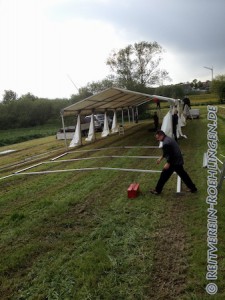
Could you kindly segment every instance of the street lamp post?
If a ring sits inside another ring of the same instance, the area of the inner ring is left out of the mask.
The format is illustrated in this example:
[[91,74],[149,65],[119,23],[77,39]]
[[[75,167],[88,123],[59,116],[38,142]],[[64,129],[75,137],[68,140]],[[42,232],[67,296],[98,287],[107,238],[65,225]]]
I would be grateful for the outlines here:
[[203,67],[211,71],[212,75],[212,82],[213,80],[213,66],[211,67],[207,67],[205,66]]

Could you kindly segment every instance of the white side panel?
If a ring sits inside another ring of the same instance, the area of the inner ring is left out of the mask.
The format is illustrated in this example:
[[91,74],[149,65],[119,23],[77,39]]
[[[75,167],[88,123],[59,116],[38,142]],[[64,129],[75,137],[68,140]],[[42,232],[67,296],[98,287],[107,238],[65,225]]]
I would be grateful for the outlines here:
[[101,136],[104,137],[108,136],[109,134],[109,130],[108,121],[107,114],[105,111],[104,120],[104,126]]
[[117,133],[119,131],[117,121],[117,115],[115,110],[114,112],[113,121],[111,131],[113,133]]
[[173,136],[172,129],[172,116],[170,110],[165,116],[163,119],[162,126],[161,125],[161,130],[164,131],[164,132],[167,136],[171,137]]
[[180,136],[186,138],[188,137],[182,133],[182,129],[181,128],[183,123],[182,122],[181,118],[179,116],[178,120],[177,131],[177,135],[178,139]]
[[69,146],[71,149],[71,147],[75,147],[81,145],[82,142],[81,137],[81,127],[80,114],[78,114],[77,121],[77,123],[75,133],[73,138]]
[[86,141],[90,142],[95,140],[95,135],[94,120],[94,116],[92,113],[91,118],[89,129],[88,136],[85,140]]

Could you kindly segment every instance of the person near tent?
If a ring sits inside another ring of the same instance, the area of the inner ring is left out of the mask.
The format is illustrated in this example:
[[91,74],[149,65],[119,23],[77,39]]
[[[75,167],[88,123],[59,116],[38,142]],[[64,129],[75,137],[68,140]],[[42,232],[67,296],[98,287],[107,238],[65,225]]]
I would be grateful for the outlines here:
[[160,103],[159,99],[156,99],[156,108],[160,110],[161,106],[160,108]]
[[172,116],[172,127],[174,139],[177,141],[177,132],[178,118],[178,114],[177,110],[175,110],[173,115]]
[[190,192],[193,193],[197,192],[197,189],[195,185],[183,167],[184,161],[179,147],[177,143],[174,139],[167,136],[162,130],[158,130],[155,135],[157,141],[162,142],[162,147],[163,153],[161,157],[157,160],[157,164],[159,164],[165,157],[166,161],[166,162],[164,166],[159,179],[156,185],[155,189],[151,189],[150,192],[151,193],[155,195],[159,195],[162,191],[164,186],[170,177],[175,171],[177,174],[185,184]]
[[135,123],[138,123],[138,115],[137,110],[134,115]]
[[183,110],[186,104],[190,110],[191,109],[191,105],[190,100],[186,95],[183,100]]
[[158,112],[154,112],[153,118],[154,122],[155,131],[157,131],[159,126],[159,119],[157,113]]
[[159,111],[161,107],[160,106],[160,102],[158,98],[154,98],[153,100],[156,104],[156,109],[159,109]]

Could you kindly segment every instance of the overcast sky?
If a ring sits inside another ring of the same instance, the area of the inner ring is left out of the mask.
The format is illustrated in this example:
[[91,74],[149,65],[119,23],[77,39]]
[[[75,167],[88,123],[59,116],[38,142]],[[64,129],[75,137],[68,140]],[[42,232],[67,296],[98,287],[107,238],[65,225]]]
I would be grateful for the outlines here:
[[130,44],[141,41],[156,42],[162,46],[165,51],[161,67],[168,71],[173,83],[186,82],[195,79],[203,81],[211,80],[212,72],[203,66],[213,68],[214,77],[219,74],[225,74],[225,25],[224,21],[225,9],[225,0],[129,0],[125,1],[119,0],[0,0],[0,101],[5,90],[13,90],[19,97],[29,92],[38,97],[55,98],[68,98],[77,92],[74,84],[79,88],[89,82],[101,80],[111,73],[105,62],[113,49],[118,50]]

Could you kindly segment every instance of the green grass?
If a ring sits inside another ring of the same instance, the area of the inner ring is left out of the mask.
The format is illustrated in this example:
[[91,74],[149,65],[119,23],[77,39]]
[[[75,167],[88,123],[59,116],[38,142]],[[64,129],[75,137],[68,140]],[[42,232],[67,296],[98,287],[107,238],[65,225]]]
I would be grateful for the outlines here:
[[6,130],[0,130],[0,147],[2,146],[11,145],[17,143],[19,143],[30,140],[40,138],[47,136],[55,135],[58,129],[58,125],[45,125],[43,126],[39,126],[27,128],[12,129]]
[[[129,299],[210,299],[205,290],[206,259],[207,249],[206,239],[207,221],[206,188],[207,170],[202,168],[203,153],[207,150],[206,137],[207,126],[206,107],[201,107],[200,120],[189,120],[182,132],[189,137],[179,141],[185,160],[185,167],[195,182],[199,190],[198,194],[185,193],[181,196],[176,196],[176,176],[172,176],[159,198],[149,194],[148,190],[156,184],[159,174],[152,174],[110,171],[99,171],[62,173],[34,176],[14,176],[0,181],[0,249],[1,253],[0,260],[1,299],[69,299],[73,300],[94,299]],[[83,146],[79,150],[114,146],[133,145],[157,145],[152,134],[149,130],[154,125],[141,121],[138,125],[125,128],[125,136],[114,135]],[[46,164],[30,170],[49,170],[99,166],[152,169],[161,168],[155,165],[155,160],[131,159],[127,157]],[[0,158],[1,165],[11,164],[26,157],[54,150],[52,157],[62,152],[63,142],[50,137],[46,137],[12,146],[17,152]],[[224,273],[224,247],[223,238],[225,234],[224,205],[222,198],[224,190],[223,186],[218,207],[219,227],[219,270],[218,279],[219,293],[212,299],[225,299]],[[61,159],[109,155],[159,155],[160,150],[134,148],[132,149],[111,149],[86,153],[74,152]],[[132,181],[139,182],[142,193],[137,199],[127,199],[127,188]],[[220,141],[218,152],[222,153],[225,136],[223,119],[218,119],[218,128]],[[2,175],[11,173],[4,170]]]
[[208,93],[210,94],[205,94],[191,95],[187,96],[190,98],[191,104],[192,105],[215,105],[219,103],[219,99],[217,95],[213,93]]

